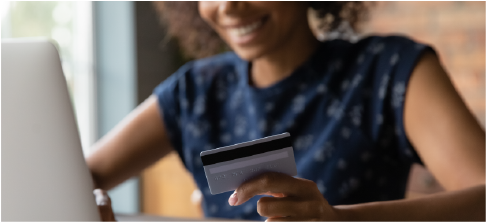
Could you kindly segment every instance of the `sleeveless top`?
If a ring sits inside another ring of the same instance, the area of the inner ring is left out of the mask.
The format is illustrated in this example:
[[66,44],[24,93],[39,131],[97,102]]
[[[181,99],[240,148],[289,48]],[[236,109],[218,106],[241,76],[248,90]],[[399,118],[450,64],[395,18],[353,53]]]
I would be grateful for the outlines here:
[[257,200],[262,196],[256,196],[240,206],[232,207],[227,201],[232,191],[211,196],[199,152],[286,132],[290,132],[299,177],[314,181],[322,194],[331,205],[351,204],[384,200],[403,199],[411,163],[422,163],[405,133],[403,119],[403,106],[409,78],[423,51],[434,49],[404,37],[396,36],[381,37],[371,36],[354,43],[342,40],[332,40],[323,42],[312,56],[289,76],[267,88],[256,88],[249,84],[248,74],[251,64],[241,59],[234,53],[230,52],[187,63],[153,90],[163,114],[163,120],[172,144],[203,194],[203,211],[207,217],[241,218],[258,220],[265,219],[257,213]]

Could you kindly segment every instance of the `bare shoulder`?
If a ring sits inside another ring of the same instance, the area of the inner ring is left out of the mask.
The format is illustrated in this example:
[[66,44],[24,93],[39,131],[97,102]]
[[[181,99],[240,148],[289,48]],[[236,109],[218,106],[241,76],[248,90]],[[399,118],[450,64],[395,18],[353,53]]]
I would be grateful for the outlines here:
[[485,183],[485,132],[467,107],[454,87],[436,54],[430,51],[425,51],[421,57],[412,73],[407,90],[404,111],[404,120],[405,130],[409,139],[426,165],[446,189],[454,190]]

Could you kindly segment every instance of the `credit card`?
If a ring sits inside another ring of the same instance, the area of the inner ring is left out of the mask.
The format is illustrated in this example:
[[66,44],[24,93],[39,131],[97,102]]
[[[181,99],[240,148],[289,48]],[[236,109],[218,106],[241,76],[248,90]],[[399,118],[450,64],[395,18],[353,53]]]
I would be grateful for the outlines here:
[[297,171],[293,151],[291,138],[289,133],[284,133],[276,135],[246,142],[223,147],[202,152],[200,154],[211,194],[217,194],[237,189],[245,181],[265,172],[278,172],[293,176],[297,175]]

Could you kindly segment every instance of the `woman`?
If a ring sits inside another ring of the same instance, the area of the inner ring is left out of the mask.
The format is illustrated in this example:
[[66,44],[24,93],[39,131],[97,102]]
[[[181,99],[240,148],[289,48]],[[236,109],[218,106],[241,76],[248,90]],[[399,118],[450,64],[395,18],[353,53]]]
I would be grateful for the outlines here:
[[[353,43],[342,40],[318,41],[309,27],[307,13],[309,7],[313,7],[328,25],[329,29],[335,29],[344,20],[353,26],[363,11],[362,3],[252,2],[199,2],[199,14],[233,51],[187,63],[154,90],[154,94],[136,109],[111,132],[96,144],[97,151],[86,160],[92,172],[97,188],[109,189],[137,173],[173,150],[178,152],[187,169],[192,173],[198,186],[203,192],[203,208],[206,216],[234,218],[282,220],[484,220],[485,194],[484,132],[459,97],[431,48],[402,37],[368,37]],[[299,174],[297,178],[275,173],[265,173],[244,183],[232,194],[210,195],[198,153],[202,151],[275,134],[289,131],[294,139],[294,151]],[[402,200],[410,165],[415,162],[425,164],[447,191],[412,200]],[[220,46],[212,42],[203,42],[192,47]],[[201,36],[185,36],[194,39]]]

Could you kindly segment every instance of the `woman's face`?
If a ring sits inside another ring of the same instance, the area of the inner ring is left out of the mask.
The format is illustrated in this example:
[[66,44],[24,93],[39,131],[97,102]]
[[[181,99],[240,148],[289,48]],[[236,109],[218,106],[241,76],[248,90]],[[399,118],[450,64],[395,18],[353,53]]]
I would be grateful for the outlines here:
[[290,42],[302,37],[301,32],[310,31],[307,21],[307,4],[302,2],[208,2],[204,1],[199,3],[199,12],[202,17],[241,58],[248,60],[252,60],[273,52],[280,47],[283,47]]

